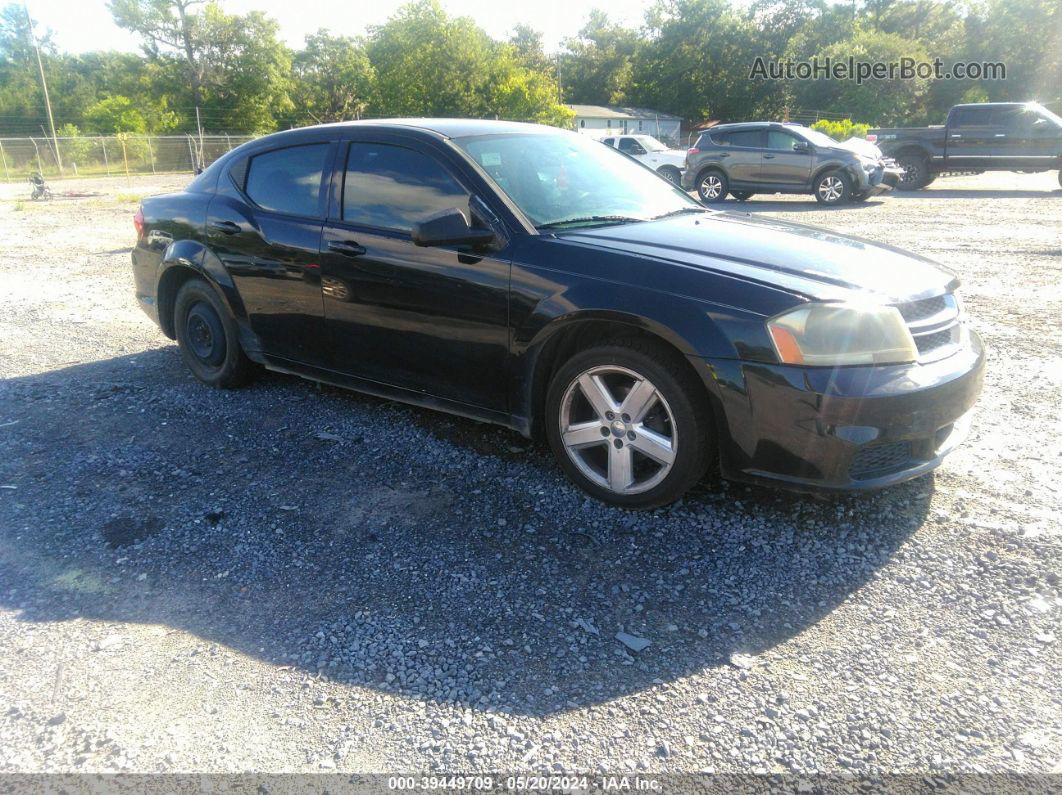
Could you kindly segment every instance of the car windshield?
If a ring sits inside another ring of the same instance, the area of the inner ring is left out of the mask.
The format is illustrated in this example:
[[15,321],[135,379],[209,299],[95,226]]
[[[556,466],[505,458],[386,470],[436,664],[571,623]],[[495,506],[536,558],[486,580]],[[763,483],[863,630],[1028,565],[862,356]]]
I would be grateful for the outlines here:
[[573,227],[599,224],[643,221],[685,211],[704,210],[691,197],[634,160],[585,136],[559,131],[555,133],[519,133],[464,137],[453,140],[478,163],[502,192],[509,196],[536,227]]
[[1062,117],[1054,113],[1041,105],[1034,103],[1030,103],[1029,108],[1035,111],[1042,117],[1052,121],[1058,126],[1062,127]]
[[637,136],[636,139],[646,150],[651,152],[666,151],[667,147],[652,136]]
[[837,147],[839,142],[816,130],[808,128],[791,128],[791,131],[801,136],[816,146],[825,147]]

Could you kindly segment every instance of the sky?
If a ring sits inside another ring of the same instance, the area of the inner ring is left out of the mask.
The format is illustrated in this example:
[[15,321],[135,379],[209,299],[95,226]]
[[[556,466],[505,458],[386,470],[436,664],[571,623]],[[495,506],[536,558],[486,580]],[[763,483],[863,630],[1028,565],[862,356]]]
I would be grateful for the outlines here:
[[[450,15],[471,16],[493,38],[504,39],[517,23],[523,22],[542,32],[547,51],[557,50],[562,39],[575,34],[593,7],[605,8],[614,20],[630,25],[640,24],[648,0],[529,0],[525,2],[506,2],[502,0],[441,0]],[[370,2],[335,0],[222,0],[222,6],[231,14],[260,9],[278,21],[282,38],[290,47],[300,47],[306,35],[324,26],[337,34],[362,35],[368,26],[384,22],[406,0],[374,0]],[[105,0],[28,0],[29,9],[39,29],[51,28],[57,45],[62,50],[74,53],[102,49],[138,51],[137,38],[113,24]]]

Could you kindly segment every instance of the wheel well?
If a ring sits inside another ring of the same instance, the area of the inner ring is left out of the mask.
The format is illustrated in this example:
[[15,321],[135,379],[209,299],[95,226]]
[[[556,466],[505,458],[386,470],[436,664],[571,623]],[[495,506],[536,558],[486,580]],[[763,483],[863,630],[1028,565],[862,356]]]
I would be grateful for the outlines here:
[[845,176],[851,179],[844,166],[835,163],[821,167],[812,177],[811,182],[811,186],[813,189],[820,178],[831,172],[840,172]]
[[171,339],[177,339],[173,314],[176,296],[181,287],[187,281],[200,275],[196,270],[185,266],[172,266],[165,271],[159,282],[156,299],[159,322],[162,331]]
[[726,174],[720,165],[713,164],[704,167],[697,172],[696,183],[698,183],[710,172],[715,172],[720,174],[726,178]]
[[656,170],[659,172],[668,170],[678,172],[681,170],[677,166],[670,164],[663,164]]
[[922,148],[915,146],[907,146],[896,150],[892,157],[897,158],[910,155],[916,156],[924,160],[928,160],[928,155]]
[[544,430],[543,418],[547,393],[554,373],[574,354],[598,344],[621,339],[625,340],[636,339],[654,343],[667,350],[690,374],[701,390],[700,397],[714,414],[715,407],[702,380],[686,357],[672,344],[661,337],[635,325],[614,320],[589,319],[574,322],[553,334],[543,345],[535,360],[530,390],[531,436],[541,440]]

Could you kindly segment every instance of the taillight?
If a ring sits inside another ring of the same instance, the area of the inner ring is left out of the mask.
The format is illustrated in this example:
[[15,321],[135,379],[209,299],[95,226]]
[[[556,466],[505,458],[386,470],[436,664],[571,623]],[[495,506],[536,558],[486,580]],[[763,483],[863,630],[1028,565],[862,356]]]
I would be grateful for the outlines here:
[[133,222],[136,229],[138,240],[142,239],[144,234],[144,218],[142,208],[138,208],[138,209],[134,216]]
[[875,143],[877,138],[877,134],[869,134],[866,136],[866,140],[871,143]]
[[700,150],[696,147],[692,147],[687,150],[687,156],[690,156],[695,155],[700,153]]

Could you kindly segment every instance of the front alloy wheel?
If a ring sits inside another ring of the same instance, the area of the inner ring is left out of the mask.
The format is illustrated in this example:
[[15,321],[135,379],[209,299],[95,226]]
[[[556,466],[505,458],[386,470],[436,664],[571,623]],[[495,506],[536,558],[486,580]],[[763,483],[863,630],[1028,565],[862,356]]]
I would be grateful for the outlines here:
[[601,500],[628,508],[650,508],[678,499],[705,472],[713,447],[702,386],[695,381],[685,362],[663,347],[640,341],[624,341],[575,354],[554,377],[547,398],[547,413],[552,419],[546,429],[550,444],[563,469],[579,486]]
[[815,187],[816,199],[821,203],[829,205],[843,203],[849,198],[850,190],[848,183],[842,174],[835,172],[831,172],[820,178]]
[[561,436],[567,455],[585,477],[617,494],[635,494],[649,490],[665,478],[674,464],[678,438],[673,417],[668,405],[652,382],[633,370],[612,365],[589,368],[571,382],[563,397],[560,416]]

